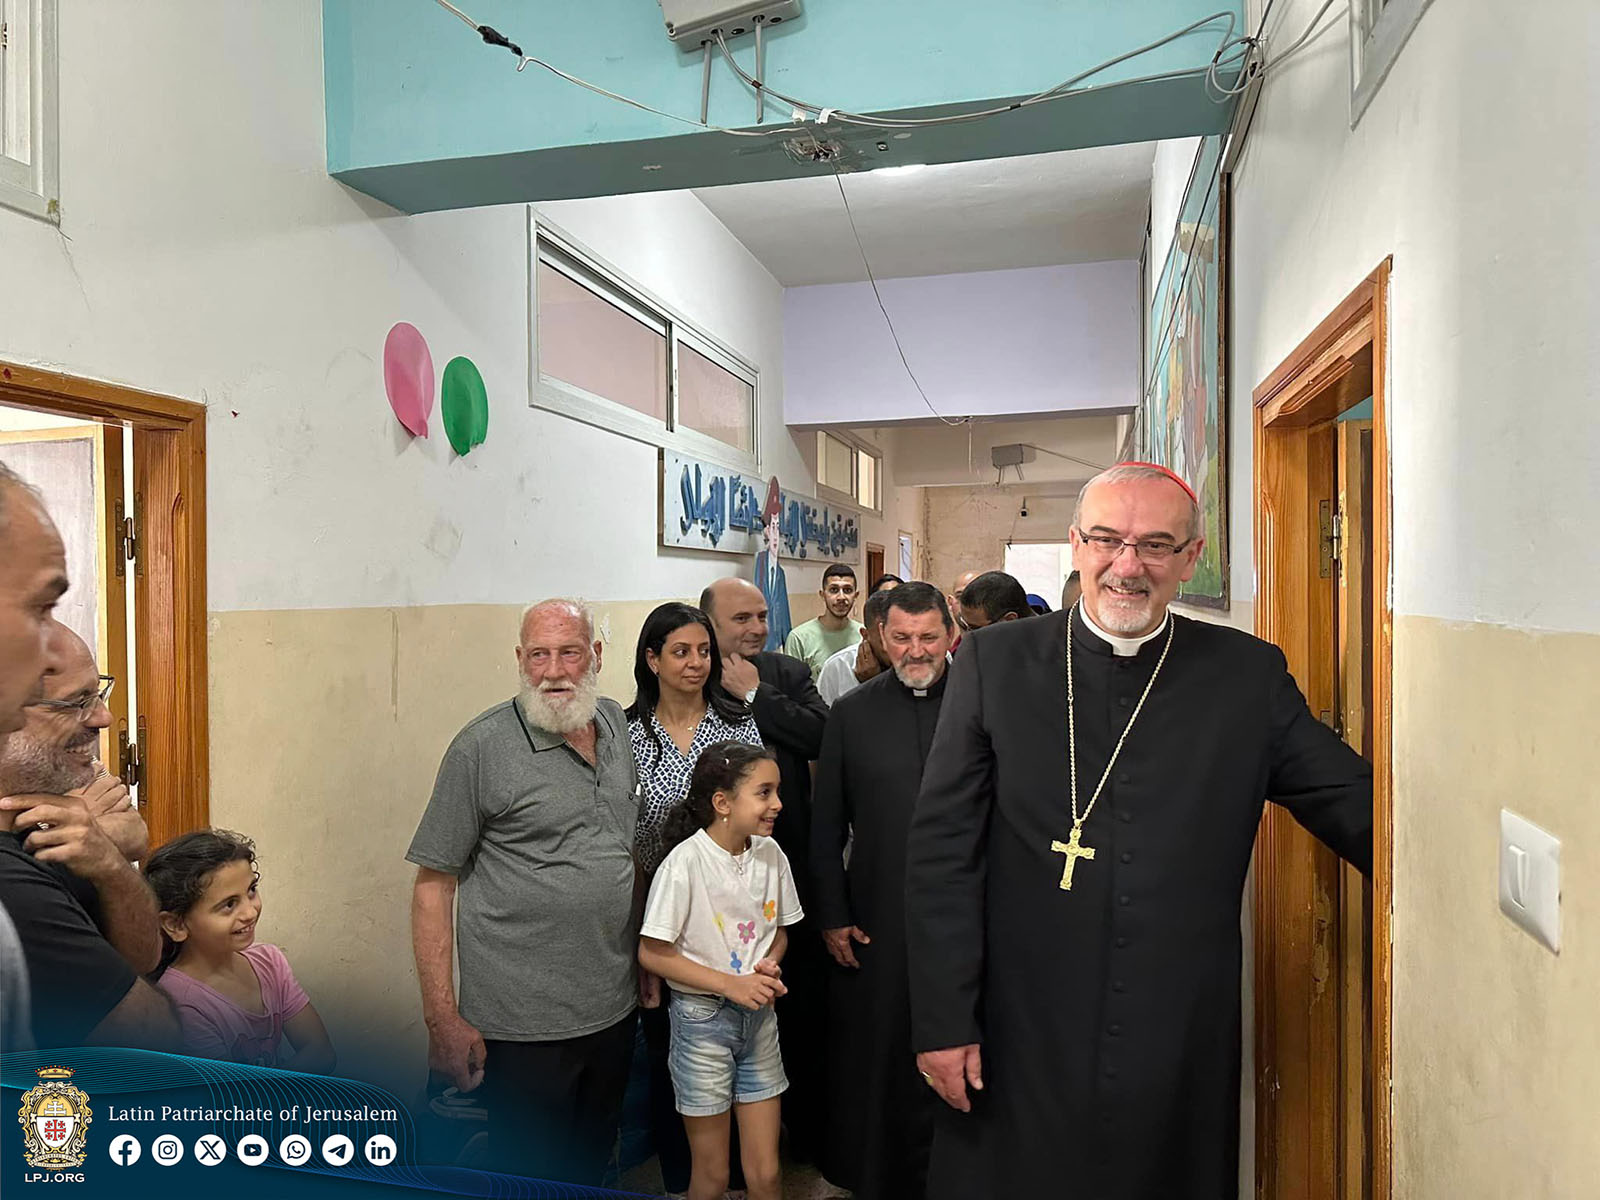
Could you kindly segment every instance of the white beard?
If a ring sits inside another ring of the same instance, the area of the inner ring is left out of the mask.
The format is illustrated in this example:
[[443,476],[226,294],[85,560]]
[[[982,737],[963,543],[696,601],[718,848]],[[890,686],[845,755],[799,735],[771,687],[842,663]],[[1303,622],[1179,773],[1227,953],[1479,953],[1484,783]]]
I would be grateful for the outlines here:
[[531,685],[524,677],[518,699],[523,713],[530,724],[553,733],[564,734],[571,733],[588,725],[594,718],[599,694],[597,672],[591,669],[577,682],[569,699],[553,699],[547,690]]
[[897,665],[893,668],[896,676],[903,685],[913,690],[923,691],[932,687],[942,675],[944,666],[942,658],[929,663],[923,664]]
[[1153,586],[1147,577],[1117,579],[1108,569],[1097,580],[1100,586],[1098,610],[1094,615],[1097,622],[1106,632],[1119,636],[1137,635],[1149,627],[1155,619],[1153,592],[1149,590],[1139,595],[1119,595],[1109,590],[1106,585],[1113,580],[1149,589]]

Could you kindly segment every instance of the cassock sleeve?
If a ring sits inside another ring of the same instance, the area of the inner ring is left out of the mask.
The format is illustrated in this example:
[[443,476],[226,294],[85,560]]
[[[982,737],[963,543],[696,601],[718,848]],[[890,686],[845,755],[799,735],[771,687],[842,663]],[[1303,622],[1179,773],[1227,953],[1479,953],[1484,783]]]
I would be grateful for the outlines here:
[[993,795],[993,750],[983,716],[979,650],[975,644],[955,656],[909,833],[907,861],[907,927],[914,1048],[919,1052],[980,1042],[979,1013],[985,947],[984,926],[987,840]]
[[1273,657],[1278,676],[1273,693],[1271,718],[1274,734],[1269,767],[1268,799],[1288,809],[1300,824],[1341,857],[1370,877],[1372,862],[1372,773],[1371,766],[1331,729],[1313,717],[1304,698],[1290,674],[1281,651],[1273,647]]
[[808,760],[815,759],[820,751],[829,709],[812,682],[809,667],[801,660],[774,655],[770,661],[776,682],[760,681],[752,706],[758,725],[785,748]]
[[830,720],[827,725],[813,786],[812,804],[811,851],[812,886],[811,909],[822,929],[838,929],[854,924],[850,912],[843,854],[849,823],[844,787],[844,736],[846,720]]

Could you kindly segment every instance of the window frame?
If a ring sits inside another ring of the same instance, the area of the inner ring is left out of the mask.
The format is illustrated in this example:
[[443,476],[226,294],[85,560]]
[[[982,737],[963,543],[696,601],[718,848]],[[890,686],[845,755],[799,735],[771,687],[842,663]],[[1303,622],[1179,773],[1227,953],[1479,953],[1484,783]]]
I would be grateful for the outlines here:
[[[816,485],[817,497],[881,516],[883,512],[883,451],[852,433],[830,429],[816,429]],[[846,492],[824,483],[822,477],[826,454],[824,439],[830,437],[848,446],[851,451],[851,492]],[[862,456],[874,459],[875,465],[873,505],[864,504],[856,493],[860,485],[860,460]]]
[[[25,35],[29,45],[29,122],[32,150],[31,161],[9,158],[0,148],[0,206],[59,225],[59,98],[57,0],[0,0],[0,21],[16,9],[29,14],[26,30],[8,29],[8,42]],[[0,51],[0,100],[6,87],[3,56]]]
[[[529,406],[560,414],[625,437],[694,458],[708,459],[752,475],[761,473],[761,392],[759,369],[725,343],[694,323],[529,207]],[[539,363],[538,267],[542,262],[665,337],[667,345],[667,417],[665,423],[626,405],[541,373]],[[748,385],[751,390],[751,446],[748,451],[680,424],[679,349],[680,341]]]
[[1351,129],[1355,128],[1388,75],[1431,0],[1351,0],[1349,11],[1351,80]]

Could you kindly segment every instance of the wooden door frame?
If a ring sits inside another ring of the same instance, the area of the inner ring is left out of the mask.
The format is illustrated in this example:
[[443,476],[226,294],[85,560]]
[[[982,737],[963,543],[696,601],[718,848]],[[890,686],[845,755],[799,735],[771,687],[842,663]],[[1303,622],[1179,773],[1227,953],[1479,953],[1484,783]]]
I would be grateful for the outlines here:
[[159,446],[168,469],[157,476],[154,494],[144,495],[141,559],[151,602],[138,618],[147,634],[149,671],[139,679],[141,709],[147,725],[144,751],[154,773],[141,797],[153,847],[182,832],[209,825],[209,757],[206,559],[206,408],[200,404],[112,384],[0,361],[0,404],[130,427],[145,440]]
[[[1303,581],[1319,537],[1310,503],[1304,451],[1311,427],[1334,417],[1365,398],[1354,385],[1360,359],[1371,356],[1374,508],[1371,518],[1373,589],[1373,705],[1370,743],[1374,774],[1373,823],[1371,1146],[1371,1196],[1386,1200],[1392,1195],[1392,800],[1393,796],[1391,550],[1392,500],[1387,412],[1388,284],[1392,259],[1386,259],[1253,391],[1255,552],[1259,584],[1256,621],[1258,635],[1280,646],[1301,686],[1312,666],[1308,616],[1312,599]],[[1277,996],[1276,946],[1288,933],[1260,920],[1254,922],[1257,1200],[1299,1200],[1274,1193],[1271,1171],[1276,1132],[1276,1034],[1271,1017]],[[1290,817],[1267,806],[1255,872],[1255,910],[1270,914],[1269,899],[1283,869],[1272,861],[1270,830]],[[1340,1079],[1337,1061],[1321,1077]]]

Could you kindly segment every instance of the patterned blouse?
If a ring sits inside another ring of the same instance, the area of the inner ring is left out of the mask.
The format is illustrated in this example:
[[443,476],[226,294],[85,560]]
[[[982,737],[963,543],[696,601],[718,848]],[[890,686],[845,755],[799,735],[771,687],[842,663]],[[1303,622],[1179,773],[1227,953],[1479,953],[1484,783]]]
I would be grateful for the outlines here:
[[[697,728],[687,755],[682,752],[652,711],[647,718],[629,720],[629,735],[644,800],[635,836],[635,856],[640,868],[652,874],[664,856],[660,835],[661,827],[668,812],[687,795],[693,768],[704,748],[722,741],[738,741],[760,746],[763,742],[752,715],[730,724],[709,706]],[[650,733],[652,726],[657,740],[652,740]]]

